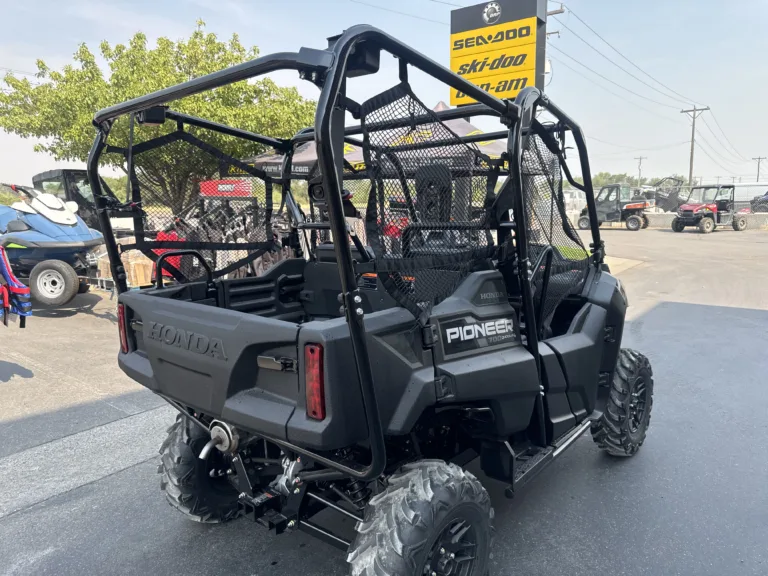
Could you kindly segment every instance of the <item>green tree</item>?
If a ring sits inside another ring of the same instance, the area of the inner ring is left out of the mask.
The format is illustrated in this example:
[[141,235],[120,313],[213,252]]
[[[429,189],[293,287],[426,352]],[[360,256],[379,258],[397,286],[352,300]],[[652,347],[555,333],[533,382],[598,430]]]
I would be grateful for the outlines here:
[[[92,121],[95,111],[109,106],[256,58],[259,52],[257,47],[245,48],[235,34],[227,41],[220,41],[215,34],[205,32],[205,24],[200,20],[189,39],[176,41],[159,37],[155,47],[149,47],[144,33],[136,33],[127,45],[101,42],[100,54],[109,68],[107,73],[99,66],[95,54],[83,43],[74,55],[74,62],[59,71],[51,70],[41,59],[37,63],[39,81],[5,75],[6,93],[0,92],[0,128],[23,137],[37,139],[34,150],[52,155],[56,160],[85,161],[95,135]],[[174,110],[255,132],[277,137],[288,137],[313,122],[315,103],[302,98],[294,88],[278,87],[270,78],[240,82],[171,103]],[[185,144],[177,143],[134,158],[136,173],[149,191],[149,201],[167,206],[176,214],[192,201],[197,193],[197,182],[215,177],[220,165],[215,158]],[[187,126],[188,131],[231,156],[245,158],[264,151],[264,146]],[[176,130],[174,121],[158,127],[137,126],[133,143],[138,143]],[[129,119],[121,117],[112,127],[109,143],[118,146],[127,146]],[[126,170],[125,159],[121,154],[104,154],[103,163]]]

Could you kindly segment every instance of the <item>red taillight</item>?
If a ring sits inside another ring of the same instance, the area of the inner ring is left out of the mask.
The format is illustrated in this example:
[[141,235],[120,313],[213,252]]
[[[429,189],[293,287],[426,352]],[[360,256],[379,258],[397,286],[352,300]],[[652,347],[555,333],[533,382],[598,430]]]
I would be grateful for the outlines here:
[[306,407],[307,416],[316,420],[322,420],[326,417],[324,387],[323,358],[323,346],[316,344],[306,344],[305,349]]
[[118,304],[118,322],[120,341],[120,345],[122,353],[128,353],[129,351],[127,330],[126,319],[125,306],[122,304]]

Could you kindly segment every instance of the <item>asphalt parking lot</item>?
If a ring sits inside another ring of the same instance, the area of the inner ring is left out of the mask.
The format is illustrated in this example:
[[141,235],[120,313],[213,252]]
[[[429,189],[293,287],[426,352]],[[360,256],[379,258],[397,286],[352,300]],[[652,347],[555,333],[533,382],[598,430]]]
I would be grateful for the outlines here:
[[[503,498],[503,486],[487,480],[497,510],[491,575],[768,575],[768,417],[768,232],[723,230],[707,235],[650,229],[635,233],[611,228],[602,232],[614,265],[629,294],[631,309],[623,341],[650,356],[655,376],[654,411],[648,439],[636,458],[616,461],[597,451],[588,434],[512,502]],[[69,309],[37,312],[26,330],[0,330],[0,575],[245,575],[300,574],[304,576],[347,574],[343,556],[305,535],[274,537],[243,519],[220,527],[189,523],[167,505],[159,488],[157,449],[174,417],[173,409],[123,376],[114,361],[118,344],[113,302],[97,293],[78,296]]]

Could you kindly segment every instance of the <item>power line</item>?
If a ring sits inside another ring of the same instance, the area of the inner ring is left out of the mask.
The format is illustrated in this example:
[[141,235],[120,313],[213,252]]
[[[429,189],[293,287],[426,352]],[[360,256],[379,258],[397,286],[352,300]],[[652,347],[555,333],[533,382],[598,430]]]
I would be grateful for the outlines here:
[[731,147],[737,154],[739,157],[745,161],[748,161],[735,147],[728,138],[726,134],[720,125],[716,117],[712,111],[711,115],[716,125],[727,141]]
[[383,11],[384,11],[424,21],[426,21],[447,26],[448,24],[447,22],[439,21],[424,17],[381,6],[376,5],[367,3],[360,0],[349,0],[350,2],[366,6]]
[[15,69],[0,66],[0,70],[11,73],[23,75],[28,76],[37,76],[37,73],[31,72],[27,72]]
[[427,0],[435,3],[442,4],[461,8],[466,7],[463,5],[454,3],[443,0]]
[[[598,83],[591,81],[593,85],[598,87],[624,102],[632,105],[648,113],[669,121],[674,121],[673,118],[656,112],[622,96],[603,86]],[[550,58],[559,64],[571,70],[580,77],[583,77],[583,74],[559,59],[553,58],[551,55]]]
[[676,95],[682,98],[687,102],[696,102],[696,101],[681,94],[670,88],[638,66],[604,38],[580,17],[568,6],[567,6],[569,13],[570,13],[585,26],[603,42],[630,64],[646,76],[664,88]]
[[[574,31],[558,18],[555,18],[561,26],[570,32],[578,39],[585,44],[602,57],[637,81],[650,88],[665,97],[685,104],[689,104],[690,100],[683,100],[679,98],[672,97],[637,76],[625,68],[609,58],[598,49]],[[676,108],[678,106],[666,105],[671,108]]]
[[[638,152],[658,151],[678,147],[687,144],[687,140],[671,144],[663,145],[657,147],[643,148],[635,148],[627,150],[594,154],[590,154],[590,156],[614,156],[627,155]],[[589,139],[594,139],[589,136],[585,136]]]
[[555,50],[566,57],[608,82],[636,96],[658,105],[670,108],[677,109],[677,107],[675,106],[657,101],[640,94],[612,80],[590,68],[556,47],[549,42],[549,47]]
[[[722,140],[713,130],[706,121],[706,119],[702,116],[702,120],[709,131],[715,139],[722,147],[728,154],[737,159],[737,162],[742,162],[743,160],[735,154],[722,144]],[[732,162],[734,160],[729,160]]]
[[[704,137],[701,131],[697,128],[696,133],[699,139],[704,142],[709,150],[719,159],[723,162],[730,165],[742,167],[745,161],[734,161],[728,158],[717,152],[716,148]],[[745,162],[749,162],[748,160]]]

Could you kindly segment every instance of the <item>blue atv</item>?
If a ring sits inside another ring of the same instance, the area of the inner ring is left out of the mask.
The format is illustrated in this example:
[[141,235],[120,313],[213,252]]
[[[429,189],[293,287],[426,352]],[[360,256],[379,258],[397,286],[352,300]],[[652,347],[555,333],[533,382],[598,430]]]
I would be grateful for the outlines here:
[[0,205],[0,245],[4,248],[14,273],[30,287],[31,295],[38,303],[49,306],[59,306],[67,304],[79,293],[87,291],[88,284],[85,278],[88,268],[87,253],[104,242],[101,233],[88,227],[76,213],[77,205],[73,202],[65,202],[53,195],[19,185],[0,185],[3,198],[12,200],[11,205]]

